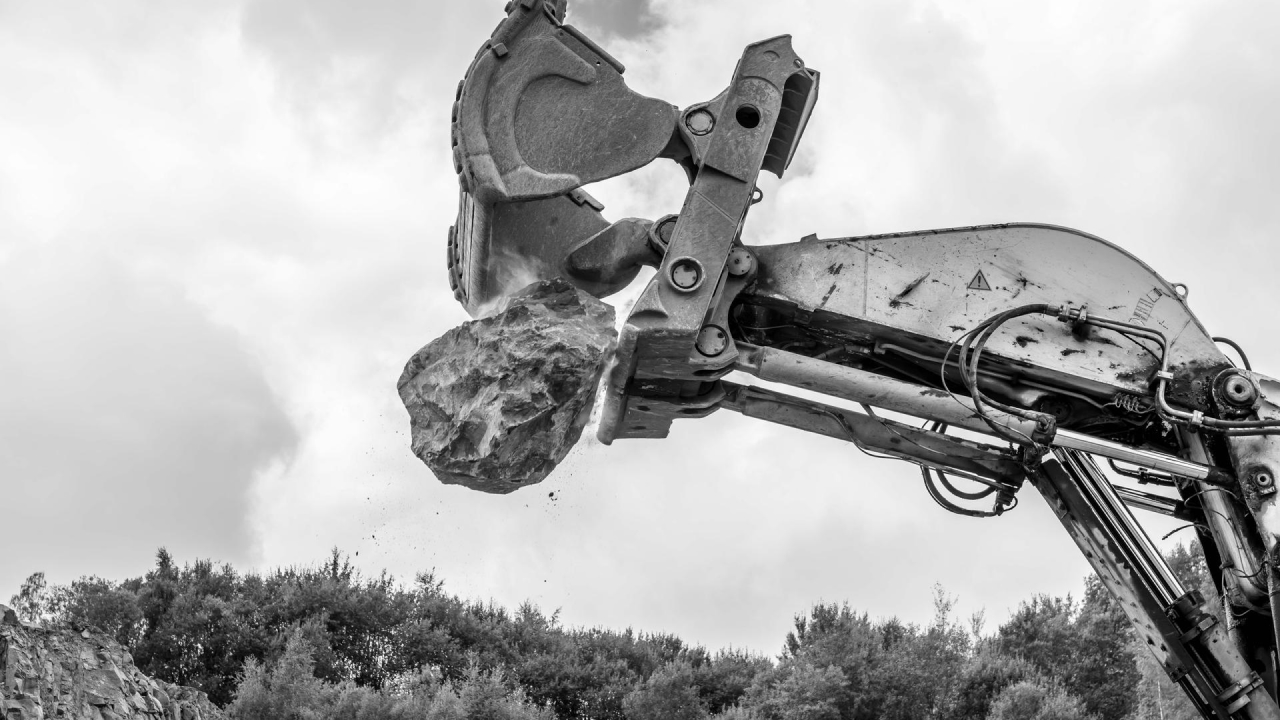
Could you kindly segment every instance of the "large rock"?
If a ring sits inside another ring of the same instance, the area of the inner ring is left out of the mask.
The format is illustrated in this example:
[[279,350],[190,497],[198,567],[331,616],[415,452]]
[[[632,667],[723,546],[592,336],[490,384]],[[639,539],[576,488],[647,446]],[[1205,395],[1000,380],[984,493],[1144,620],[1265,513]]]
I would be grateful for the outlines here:
[[135,667],[130,654],[111,638],[86,631],[78,632],[68,628],[44,628],[24,626],[9,609],[0,604],[0,718],[7,720],[42,720],[46,718],[64,718],[68,720],[219,720],[225,716],[200,691],[147,678]]
[[570,451],[588,420],[599,381],[612,353],[616,339],[612,308],[561,279],[534,283],[509,299],[503,309],[492,316],[464,323],[418,351],[408,362],[397,387],[411,418],[412,451],[427,464],[441,481],[493,493],[505,493],[543,480]]

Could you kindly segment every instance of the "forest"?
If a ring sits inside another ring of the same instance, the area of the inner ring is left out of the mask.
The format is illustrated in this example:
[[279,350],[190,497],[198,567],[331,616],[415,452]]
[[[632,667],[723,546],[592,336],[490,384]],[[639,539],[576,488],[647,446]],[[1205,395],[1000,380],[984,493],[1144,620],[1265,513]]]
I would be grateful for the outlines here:
[[[563,626],[557,615],[527,604],[510,609],[449,594],[442,579],[427,571],[406,584],[390,576],[363,577],[336,548],[323,563],[258,574],[203,560],[178,565],[163,548],[146,576],[117,581],[88,576],[64,586],[46,584],[43,573],[31,575],[10,603],[26,623],[96,630],[112,636],[130,651],[139,669],[151,676],[200,689],[237,720],[666,720],[860,720],[878,718],[897,720],[1178,720],[1198,717],[1150,654],[1136,643],[1128,622],[1095,577],[1086,578],[1083,597],[1030,596],[1001,624],[989,629],[983,616],[954,618],[955,599],[935,587],[934,617],[925,625],[869,616],[846,603],[821,603],[800,611],[774,657],[730,649],[712,651],[668,634]],[[1167,557],[1185,586],[1202,591],[1212,607],[1220,607],[1199,550],[1177,547]]]

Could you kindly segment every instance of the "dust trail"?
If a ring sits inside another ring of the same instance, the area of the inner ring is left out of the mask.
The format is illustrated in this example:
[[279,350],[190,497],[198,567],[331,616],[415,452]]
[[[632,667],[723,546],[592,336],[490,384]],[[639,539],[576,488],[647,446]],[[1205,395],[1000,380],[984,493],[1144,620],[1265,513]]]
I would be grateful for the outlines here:
[[490,258],[489,266],[497,281],[499,292],[489,301],[478,306],[473,316],[475,320],[489,317],[501,311],[510,297],[518,292],[539,281],[554,278],[557,273],[553,272],[540,260],[509,250],[503,250],[495,257]]

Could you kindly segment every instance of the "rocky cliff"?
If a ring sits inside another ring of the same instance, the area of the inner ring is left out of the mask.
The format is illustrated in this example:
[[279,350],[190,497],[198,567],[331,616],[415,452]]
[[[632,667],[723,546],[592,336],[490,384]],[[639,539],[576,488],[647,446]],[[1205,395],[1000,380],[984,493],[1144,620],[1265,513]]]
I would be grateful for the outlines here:
[[135,667],[131,655],[112,639],[86,631],[77,632],[69,629],[47,629],[22,625],[10,608],[0,605],[0,708],[0,720],[44,720],[51,717],[72,720],[221,720],[225,717],[200,691],[147,678]]

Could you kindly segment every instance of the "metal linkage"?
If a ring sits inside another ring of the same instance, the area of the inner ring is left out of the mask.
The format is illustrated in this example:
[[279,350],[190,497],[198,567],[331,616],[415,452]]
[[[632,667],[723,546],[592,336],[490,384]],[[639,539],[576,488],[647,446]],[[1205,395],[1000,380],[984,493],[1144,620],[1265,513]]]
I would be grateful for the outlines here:
[[1021,485],[1026,473],[1018,458],[1006,450],[925,430],[871,415],[867,415],[761,388],[723,382],[724,394],[719,406],[749,417],[764,420],[850,442],[868,454],[937,467],[985,484],[1011,496]]

